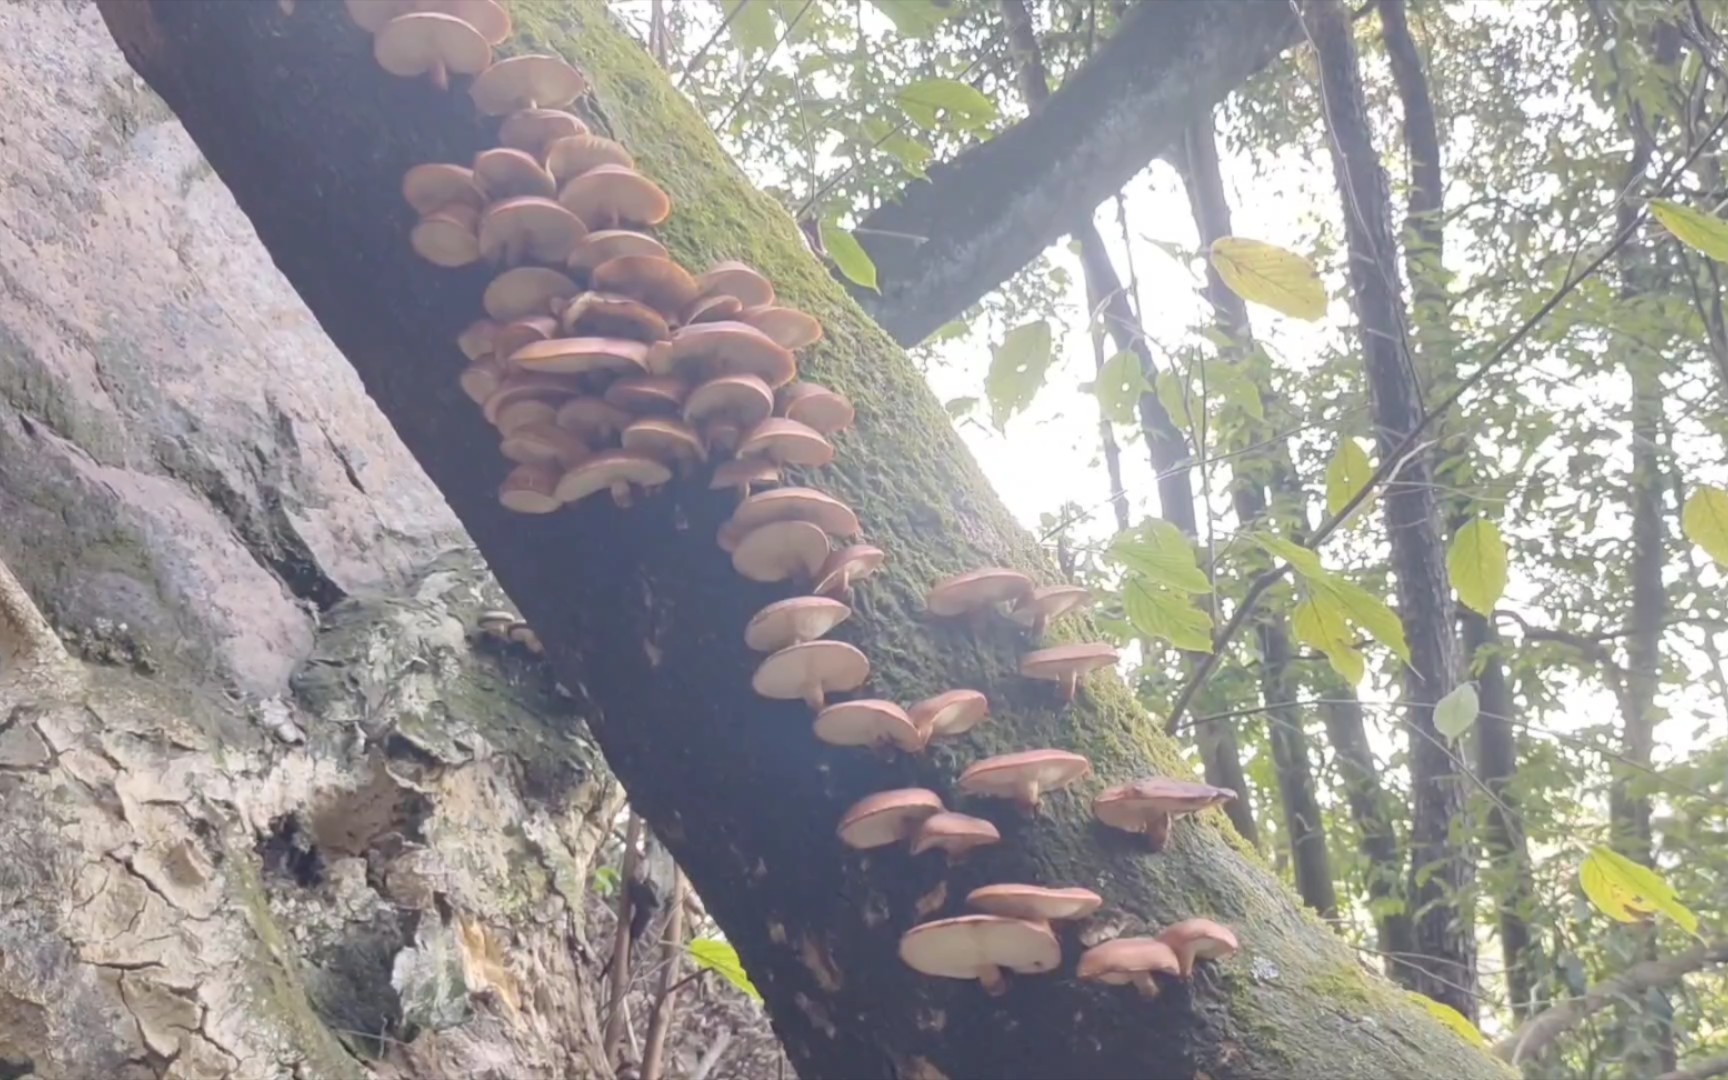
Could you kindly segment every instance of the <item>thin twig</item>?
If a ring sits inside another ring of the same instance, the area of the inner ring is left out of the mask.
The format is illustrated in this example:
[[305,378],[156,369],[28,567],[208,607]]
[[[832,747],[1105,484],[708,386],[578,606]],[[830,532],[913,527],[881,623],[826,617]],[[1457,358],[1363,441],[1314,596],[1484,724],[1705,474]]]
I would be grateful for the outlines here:
[[753,70],[749,78],[731,107],[713,130],[718,133],[724,130],[733,117],[753,93],[758,81],[779,50],[814,4],[815,0],[807,0],[787,23],[771,48]]
[[682,89],[685,81],[690,77],[722,35],[726,32],[732,23],[751,0],[738,0],[715,30],[686,64],[677,82],[677,88]]
[[676,993],[678,969],[684,952],[684,902],[685,880],[681,870],[675,868],[670,905],[662,945],[662,966],[660,986],[652,1010],[640,1072],[640,1080],[660,1080],[668,1034],[676,1007]]
[[632,810],[627,826],[621,872],[619,882],[613,950],[609,963],[610,983],[607,1018],[603,1034],[602,1051],[607,1060],[616,1063],[615,1056],[624,1032],[627,1009],[626,997],[630,981],[630,927],[632,920],[632,895],[630,885],[635,879],[638,867],[638,848],[643,832],[642,819]]
[[691,1075],[690,1080],[706,1080],[724,1055],[733,1039],[733,1031],[729,1028],[724,1028],[705,1052]]

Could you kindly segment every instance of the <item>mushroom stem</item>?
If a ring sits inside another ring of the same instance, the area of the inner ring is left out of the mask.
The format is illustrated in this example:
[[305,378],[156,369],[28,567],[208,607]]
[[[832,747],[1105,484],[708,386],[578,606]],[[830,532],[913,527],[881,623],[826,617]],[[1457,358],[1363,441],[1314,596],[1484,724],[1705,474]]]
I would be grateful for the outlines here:
[[622,508],[629,508],[632,504],[632,496],[629,482],[620,480],[612,484],[610,489],[612,497],[616,505]]
[[1076,695],[1079,676],[1078,671],[1069,671],[1061,678],[1061,685],[1064,702],[1071,702]]
[[1162,813],[1150,819],[1146,827],[1145,833],[1150,851],[1159,852],[1166,846],[1172,825],[1172,815],[1168,813]]
[[1025,816],[1032,817],[1037,817],[1040,793],[1040,785],[1035,781],[1031,781],[1016,794],[1015,801]]
[[1160,989],[1152,974],[1148,972],[1138,972],[1133,975],[1133,983],[1142,996],[1148,999],[1153,999],[1159,996]]
[[735,425],[723,423],[717,423],[710,426],[707,433],[710,453],[726,454],[731,452],[735,447],[741,434],[740,429]]
[[428,73],[431,81],[436,88],[441,91],[447,90],[449,85],[448,72],[443,62],[435,62]]
[[1007,983],[1001,968],[995,965],[986,965],[978,970],[977,977],[986,993],[991,996],[1000,996],[1007,992]]
[[1047,616],[1041,613],[1035,616],[1031,629],[1031,635],[1034,641],[1040,641],[1045,631],[1047,623]]
[[814,710],[820,711],[825,705],[825,691],[820,681],[807,685],[804,692],[804,700]]

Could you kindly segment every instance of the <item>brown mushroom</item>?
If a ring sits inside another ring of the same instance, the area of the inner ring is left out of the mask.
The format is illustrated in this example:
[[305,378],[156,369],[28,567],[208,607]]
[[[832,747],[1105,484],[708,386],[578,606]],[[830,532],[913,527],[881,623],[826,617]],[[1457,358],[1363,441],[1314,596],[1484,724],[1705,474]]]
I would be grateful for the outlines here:
[[569,333],[578,336],[622,337],[651,343],[669,338],[670,329],[665,318],[653,308],[630,297],[614,293],[587,291],[576,296],[566,307],[562,316],[562,324]]
[[494,353],[499,360],[507,362],[510,356],[527,345],[551,339],[557,334],[558,322],[549,316],[535,315],[512,320],[499,328],[493,342]]
[[722,528],[719,539],[722,550],[733,551],[746,534],[768,522],[793,520],[813,523],[830,536],[847,537],[857,534],[859,526],[855,513],[837,500],[811,488],[799,487],[786,487],[760,493],[746,499]]
[[752,687],[760,696],[784,700],[803,700],[813,709],[822,710],[828,693],[850,691],[859,687],[869,676],[869,663],[864,654],[851,644],[829,640],[818,640],[790,646],[768,656],[758,668],[752,680]]
[[772,394],[765,382],[753,375],[731,375],[709,380],[697,386],[686,400],[683,412],[685,421],[700,431],[712,452],[727,452],[736,446],[742,432],[750,429],[767,417],[772,407]]
[[614,438],[632,419],[629,414],[597,397],[579,396],[565,401],[559,408],[556,418],[557,425],[572,432],[592,445],[604,444]]
[[467,206],[477,211],[483,203],[484,199],[471,169],[458,165],[442,163],[425,163],[413,167],[405,172],[402,183],[402,193],[406,202],[420,215],[430,214],[452,205]]
[[735,297],[727,295],[710,295],[698,297],[683,315],[681,321],[685,324],[716,321],[733,320],[742,310],[742,305]]
[[478,238],[479,254],[490,261],[513,265],[529,260],[562,265],[569,253],[587,231],[578,219],[552,200],[531,196],[507,198],[490,206],[480,218]]
[[526,464],[555,465],[566,469],[579,463],[589,457],[590,449],[582,439],[550,422],[540,422],[517,427],[509,431],[501,443],[500,450],[504,457],[511,461]]
[[500,501],[505,508],[520,513],[543,514],[557,510],[562,502],[556,492],[560,476],[556,470],[543,465],[519,465],[506,476],[500,490]]
[[682,474],[688,474],[697,463],[705,459],[705,453],[697,434],[677,419],[664,416],[650,416],[637,419],[624,428],[620,436],[622,449],[644,455],[666,464]]
[[860,799],[844,812],[836,831],[842,842],[855,849],[866,850],[895,843],[911,835],[920,823],[943,809],[940,798],[933,792],[920,788],[906,788],[877,792]]
[[1107,826],[1145,835],[1152,851],[1157,852],[1165,846],[1174,817],[1190,814],[1231,801],[1237,797],[1235,791],[1206,784],[1167,777],[1149,777],[1113,786],[1095,796],[1092,806],[1094,817]]
[[821,467],[833,460],[834,448],[820,433],[797,421],[778,417],[771,417],[762,421],[749,431],[737,446],[736,453],[741,457],[760,457],[782,465],[801,467]]
[[499,140],[502,145],[525,152],[544,162],[550,146],[560,139],[587,134],[587,125],[575,115],[559,109],[539,108],[525,108],[511,113],[500,126]]
[[1036,749],[994,756],[974,763],[962,772],[956,783],[957,790],[967,794],[1012,799],[1026,814],[1035,814],[1041,794],[1067,786],[1090,772],[1090,763],[1083,755],[1056,749]]
[[709,487],[716,490],[726,488],[736,489],[740,501],[748,497],[753,486],[778,483],[781,478],[779,467],[770,462],[758,459],[732,459],[721,463],[714,469]]
[[524,266],[508,270],[498,276],[487,287],[481,300],[487,315],[497,321],[507,323],[518,319],[547,316],[554,312],[554,300],[566,300],[580,291],[573,281],[560,272],[546,268]]
[[594,230],[633,225],[654,225],[664,221],[671,211],[670,198],[654,182],[627,166],[597,165],[574,177],[560,187],[557,200]]
[[805,424],[828,437],[851,425],[855,416],[854,408],[847,398],[819,384],[808,382],[794,382],[781,387],[777,394],[777,411],[782,416]]
[[[666,249],[654,238],[632,230],[616,229],[605,229],[590,232],[571,254],[568,263],[569,268],[580,273],[589,274],[600,265],[613,259],[627,256],[650,257],[669,261]],[[690,286],[694,289],[694,280],[690,278]]]
[[1199,960],[1213,961],[1226,959],[1240,949],[1237,935],[1229,928],[1205,918],[1192,918],[1171,925],[1157,934],[1157,939],[1170,947],[1178,959],[1181,977],[1187,979],[1191,975],[1195,962]]
[[604,400],[618,408],[637,416],[651,416],[677,414],[684,399],[686,388],[684,383],[662,377],[641,375],[621,378],[611,384],[604,393]]
[[1033,591],[1033,584],[1027,576],[1017,571],[996,567],[967,572],[944,579],[932,587],[926,598],[927,609],[933,615],[940,617],[972,616],[975,622],[996,611],[1001,603],[1016,604]]
[[472,25],[451,15],[422,11],[398,15],[378,30],[374,37],[374,55],[380,66],[392,75],[411,78],[425,76],[440,90],[448,89],[449,73],[475,75],[486,70],[491,58],[490,46],[484,36]]
[[597,135],[585,133],[557,140],[546,148],[546,166],[560,188],[578,176],[604,165],[613,165],[633,170],[635,165],[632,155],[620,144],[613,140]]
[[455,268],[471,264],[480,258],[481,252],[477,231],[478,214],[472,207],[454,203],[421,217],[410,232],[410,245],[414,252],[435,265],[448,268]]
[[820,567],[828,552],[828,538],[818,526],[804,521],[777,521],[764,524],[744,535],[731,554],[734,567],[742,575],[754,581],[775,582],[791,579],[806,580]]
[[1009,612],[1010,619],[1030,629],[1035,638],[1040,636],[1049,623],[1093,603],[1093,596],[1086,588],[1070,585],[1054,585],[1037,588]]
[[1090,948],[1080,957],[1076,974],[1081,979],[1097,981],[1112,985],[1134,985],[1145,998],[1154,998],[1160,993],[1155,975],[1181,976],[1179,959],[1169,946],[1155,938],[1145,937],[1116,938]]
[[612,338],[583,337],[579,338],[557,338],[524,346],[510,356],[509,364],[523,371],[576,375],[605,374],[640,374],[644,372],[643,359],[648,347],[642,342]]
[[982,692],[970,689],[954,689],[918,702],[910,711],[911,718],[927,738],[956,736],[970,730],[988,717],[988,700]]
[[716,321],[683,326],[673,334],[670,348],[656,355],[652,365],[658,373],[693,379],[714,378],[726,375],[751,374],[761,378],[771,389],[789,381],[796,372],[796,363],[791,353],[749,325],[728,321]]
[[696,279],[703,295],[722,295],[735,297],[743,307],[760,307],[770,305],[774,298],[773,287],[766,277],[752,267],[737,260],[723,260],[715,264]]
[[819,639],[850,616],[851,608],[837,601],[819,597],[797,596],[772,603],[761,609],[747,624],[744,635],[747,647],[759,652],[772,652],[800,643]]
[[816,578],[812,590],[815,594],[835,596],[842,599],[849,598],[853,584],[875,572],[885,562],[885,553],[879,548],[866,544],[854,544],[839,549],[831,554]]
[[509,370],[504,362],[493,357],[488,357],[468,365],[459,377],[459,384],[464,393],[477,404],[482,404],[494,394],[502,384]]
[[516,402],[528,399],[556,402],[576,392],[579,387],[568,376],[528,373],[512,369],[498,388],[482,405],[482,413],[489,423],[498,425],[502,411]]
[[520,620],[511,612],[499,610],[489,610],[481,613],[476,620],[476,626],[485,635],[500,640],[507,640],[509,627]]
[[414,10],[413,0],[345,0],[346,10],[352,21],[369,33],[377,33],[391,20]]
[[493,320],[482,318],[471,323],[460,332],[457,339],[458,347],[470,362],[476,362],[494,356],[496,338],[502,326]]
[[510,640],[521,645],[532,654],[539,655],[544,654],[544,646],[537,634],[527,622],[518,621],[509,626],[508,635]]
[[995,825],[988,820],[952,811],[945,811],[926,818],[912,838],[911,853],[915,856],[930,850],[940,849],[945,852],[949,863],[959,862],[971,849],[1000,842],[1000,834]]
[[534,157],[520,150],[502,147],[495,147],[481,152],[474,158],[473,169],[476,182],[489,200],[494,201],[524,196],[550,199],[557,192],[551,176]]
[[821,742],[842,747],[867,746],[882,749],[892,747],[906,753],[917,753],[923,749],[925,742],[903,709],[892,702],[876,699],[858,699],[829,705],[819,711],[813,722],[813,732]]
[[470,95],[479,111],[489,116],[504,116],[523,109],[563,107],[586,90],[586,80],[573,68],[559,57],[531,54],[507,58],[485,69],[470,85]]
[[669,319],[674,318],[689,305],[696,292],[695,280],[685,270],[670,259],[653,255],[627,254],[608,259],[593,268],[590,282],[594,289],[624,295],[645,303]]
[[654,489],[670,480],[672,471],[660,462],[650,457],[621,450],[610,450],[593,455],[565,472],[557,483],[557,495],[561,502],[572,503],[604,490],[609,490],[617,506],[626,507],[632,503],[634,488]]
[[1020,672],[1024,677],[1060,682],[1065,701],[1071,701],[1075,695],[1079,679],[1088,672],[1115,664],[1119,657],[1116,649],[1108,643],[1094,642],[1050,647],[1025,654],[1021,659]]
[[509,38],[512,26],[508,12],[495,0],[413,0],[412,6],[414,10],[440,13],[458,18],[472,26],[491,46],[499,45]]
[[740,313],[739,321],[753,325],[785,348],[796,350],[820,340],[822,333],[820,322],[807,313],[791,308],[771,305],[747,309]]
[[493,422],[500,432],[506,435],[525,427],[543,423],[550,423],[554,420],[556,411],[554,404],[542,398],[529,396],[512,400],[494,410]]
[[966,903],[984,913],[1045,923],[1083,919],[1097,911],[1102,905],[1102,898],[1091,890],[1077,887],[1053,888],[1023,884],[994,884],[976,888],[967,895]]
[[1017,973],[1039,973],[1054,970],[1061,962],[1061,946],[1047,925],[990,915],[968,915],[919,924],[903,934],[898,951],[904,963],[923,974],[958,979],[977,979],[990,996],[1000,996],[1008,988],[1002,971],[1006,969]]

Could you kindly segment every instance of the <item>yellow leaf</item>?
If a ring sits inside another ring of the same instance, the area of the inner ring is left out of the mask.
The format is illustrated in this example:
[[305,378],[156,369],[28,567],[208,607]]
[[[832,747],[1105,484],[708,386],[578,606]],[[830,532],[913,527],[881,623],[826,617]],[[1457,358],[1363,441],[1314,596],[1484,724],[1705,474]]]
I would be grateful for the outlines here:
[[1261,304],[1288,316],[1316,322],[1326,314],[1327,297],[1317,272],[1309,261],[1287,250],[1262,242],[1239,237],[1223,237],[1213,242],[1210,249],[1211,263],[1226,285],[1245,300]]
[[1347,619],[1335,596],[1322,591],[1315,591],[1297,606],[1292,618],[1292,629],[1299,641],[1322,652],[1339,675],[1352,685],[1359,684],[1365,674],[1365,662],[1360,652],[1354,648]]
[[1369,482],[1373,469],[1368,455],[1354,438],[1345,437],[1327,466],[1325,476],[1327,513],[1335,516]]
[[1414,1004],[1418,1005],[1447,1027],[1462,1036],[1473,1045],[1480,1047],[1488,1046],[1487,1041],[1478,1029],[1456,1010],[1423,994],[1413,991],[1404,991]]
[[1687,500],[1683,507],[1681,521],[1684,534],[1716,562],[1723,567],[1728,567],[1728,491],[1710,486],[1699,486]]
[[1448,550],[1447,559],[1448,574],[1461,602],[1471,609],[1483,615],[1490,615],[1507,584],[1508,568],[1507,548],[1496,525],[1485,519],[1478,519],[1470,522],[1458,530]]
[[1658,912],[1666,916],[1689,933],[1696,933],[1698,924],[1695,914],[1679,901],[1672,888],[1654,871],[1606,847],[1598,846],[1592,850],[1580,866],[1580,883],[1587,897],[1598,910],[1618,921],[1628,923],[1642,922]]
[[1654,200],[1650,205],[1652,214],[1680,241],[1717,261],[1728,262],[1728,222],[1711,214],[1666,200]]
[[1315,592],[1330,592],[1351,621],[1360,626],[1375,640],[1386,647],[1407,664],[1411,663],[1411,656],[1401,621],[1387,604],[1362,587],[1341,578],[1335,577],[1327,581],[1315,583]]
[[709,938],[696,938],[687,943],[687,951],[699,968],[717,971],[726,980],[752,998],[761,1001],[761,995],[748,976],[734,947],[725,941]]

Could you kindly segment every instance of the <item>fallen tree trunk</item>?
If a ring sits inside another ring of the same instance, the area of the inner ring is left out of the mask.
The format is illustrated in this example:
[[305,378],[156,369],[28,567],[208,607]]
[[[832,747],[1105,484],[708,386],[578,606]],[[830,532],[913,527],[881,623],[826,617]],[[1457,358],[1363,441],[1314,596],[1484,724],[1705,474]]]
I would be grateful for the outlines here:
[[[518,1],[516,47],[554,48],[582,66],[595,86],[590,118],[625,143],[676,202],[662,239],[687,266],[741,257],[770,275],[784,300],[820,316],[828,336],[803,359],[807,374],[850,395],[859,407],[858,429],[840,438],[840,460],[813,480],[857,509],[872,540],[890,552],[890,569],[859,587],[856,613],[840,633],[872,657],[871,693],[904,702],[961,684],[988,691],[994,719],[951,748],[896,763],[815,743],[805,707],[754,697],[741,629],[753,612],[785,591],[744,582],[712,541],[730,500],[687,483],[625,512],[593,502],[540,520],[506,514],[498,505],[495,436],[457,388],[456,334],[475,314],[485,274],[442,271],[416,261],[405,242],[410,218],[396,191],[403,171],[421,161],[467,161],[491,133],[464,97],[384,75],[340,7],[204,0],[113,0],[101,7],[129,59],[172,107],[252,220],[262,240],[463,521],[508,592],[519,600],[637,808],[678,859],[760,986],[793,1062],[806,1077],[1115,1076],[1497,1076],[1500,1068],[1369,974],[1259,864],[1237,852],[1219,814],[1179,826],[1169,850],[1157,857],[1090,824],[1082,797],[1054,795],[1036,822],[985,807],[1005,838],[954,871],[889,849],[863,858],[836,843],[833,826],[846,804],[871,790],[922,783],[948,795],[959,765],[989,753],[1042,745],[1068,746],[1090,756],[1098,783],[1182,767],[1178,755],[1111,677],[1095,676],[1072,707],[1014,674],[1021,640],[1005,627],[972,634],[926,620],[921,595],[935,577],[992,561],[1049,573],[965,453],[914,368],[805,253],[792,221],[746,183],[649,58],[614,26],[601,5]],[[987,998],[973,985],[919,978],[895,960],[895,944],[921,899],[946,884],[949,908],[972,885],[1017,880],[1090,885],[1107,895],[1107,921],[1130,931],[1204,914],[1236,926],[1244,953],[1155,1002],[1074,981],[1072,936],[1062,973],[1019,980],[1006,998]]]

